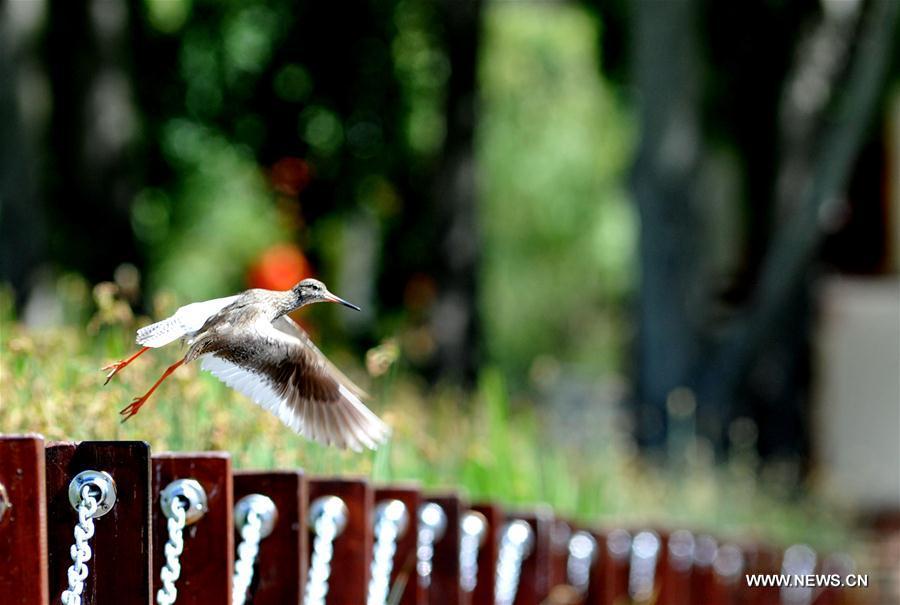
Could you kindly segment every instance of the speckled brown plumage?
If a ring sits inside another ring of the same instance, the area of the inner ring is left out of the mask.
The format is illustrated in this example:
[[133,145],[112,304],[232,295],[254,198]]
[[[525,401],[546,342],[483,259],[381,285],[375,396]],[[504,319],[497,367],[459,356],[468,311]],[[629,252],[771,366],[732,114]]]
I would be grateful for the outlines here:
[[[163,346],[180,338],[187,340],[188,349],[182,360],[170,367],[149,392],[122,410],[126,420],[136,413],[162,380],[183,363],[200,359],[202,369],[209,371],[229,386],[245,394],[297,432],[322,443],[359,450],[363,447],[374,448],[388,437],[388,428],[361,402],[365,395],[319,351],[306,334],[286,313],[313,302],[336,302],[352,308],[357,308],[332,294],[317,280],[304,280],[288,291],[250,290],[236,296],[181,307],[173,316],[138,331],[138,342],[146,348]],[[130,359],[111,366],[110,378],[141,353],[143,349]]]

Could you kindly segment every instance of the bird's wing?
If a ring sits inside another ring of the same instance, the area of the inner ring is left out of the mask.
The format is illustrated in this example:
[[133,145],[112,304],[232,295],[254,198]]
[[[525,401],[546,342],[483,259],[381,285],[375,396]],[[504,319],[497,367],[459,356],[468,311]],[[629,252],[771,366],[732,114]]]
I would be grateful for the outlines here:
[[147,347],[156,348],[166,345],[198,330],[203,326],[207,319],[238,299],[240,295],[232,296],[189,304],[181,307],[170,317],[137,330],[137,344]]
[[262,320],[253,324],[251,330],[242,330],[223,337],[217,344],[216,349],[202,357],[202,369],[209,371],[227,385],[249,397],[257,404],[273,413],[286,425],[301,435],[325,444],[359,451],[364,447],[374,449],[389,437],[389,428],[363,404],[359,397],[336,376],[331,373],[328,362],[317,349],[310,348],[304,340],[278,330],[267,321]]
[[358,386],[340,370],[321,352],[301,326],[287,315],[282,315],[271,323],[275,328],[284,333],[297,338],[302,341],[318,360],[325,365],[329,373],[358,397],[362,400],[366,400],[370,397],[363,389]]

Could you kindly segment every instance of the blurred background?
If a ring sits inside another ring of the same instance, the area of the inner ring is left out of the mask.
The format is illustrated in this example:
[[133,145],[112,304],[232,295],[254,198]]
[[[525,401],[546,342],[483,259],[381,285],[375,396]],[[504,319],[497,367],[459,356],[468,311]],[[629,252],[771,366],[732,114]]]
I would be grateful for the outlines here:
[[[900,558],[900,488],[900,104],[897,2],[868,0],[745,3],[624,1],[365,0],[348,5],[312,1],[108,0],[61,2],[6,0],[0,22],[0,275],[2,283],[0,431],[42,431],[50,438],[141,438],[158,448],[230,450],[240,466],[302,465],[314,472],[340,471],[466,487],[472,495],[519,503],[545,501],[578,518],[620,522],[642,519],[881,553],[868,563],[891,568]],[[175,349],[148,354],[105,389],[99,367],[133,350],[133,330],[188,302],[222,296],[250,287],[285,289],[307,276],[317,276],[364,312],[314,308],[297,316],[325,351],[373,394],[373,406],[396,428],[392,445],[375,455],[350,455],[307,444],[212,378],[187,368],[163,386],[147,410],[123,427],[116,413],[178,355]]]

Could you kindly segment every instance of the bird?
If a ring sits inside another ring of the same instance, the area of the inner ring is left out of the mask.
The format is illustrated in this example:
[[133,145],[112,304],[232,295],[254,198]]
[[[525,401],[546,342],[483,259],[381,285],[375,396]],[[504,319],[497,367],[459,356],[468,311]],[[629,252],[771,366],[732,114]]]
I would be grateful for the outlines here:
[[179,308],[172,316],[137,330],[136,343],[142,347],[130,357],[101,368],[107,373],[105,384],[147,350],[159,348],[180,339],[188,345],[184,356],[169,367],[143,396],[137,397],[120,412],[125,422],[136,414],[162,382],[182,365],[199,359],[203,369],[278,417],[283,423],[300,435],[323,444],[360,451],[364,448],[375,449],[389,438],[390,428],[362,403],[367,395],[325,357],[302,328],[286,314],[306,305],[321,302],[337,303],[358,311],[359,307],[331,293],[321,281],[309,278],[284,291],[251,289],[237,295],[189,304]]

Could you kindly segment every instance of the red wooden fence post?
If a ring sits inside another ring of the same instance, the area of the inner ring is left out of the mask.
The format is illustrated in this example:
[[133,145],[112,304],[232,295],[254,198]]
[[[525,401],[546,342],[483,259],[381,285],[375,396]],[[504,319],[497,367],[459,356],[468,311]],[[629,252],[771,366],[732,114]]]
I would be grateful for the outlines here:
[[669,535],[662,534],[663,547],[660,554],[659,571],[659,605],[692,605],[691,588],[692,572],[695,550],[695,539],[689,531],[683,530],[676,530]]
[[[755,574],[775,574],[780,573],[781,557],[779,553],[769,546],[758,544],[743,547],[748,559],[748,573]],[[778,587],[750,587],[745,582],[742,587],[742,591],[747,597],[746,602],[753,605],[778,605],[782,599]]]
[[416,523],[418,510],[422,502],[422,497],[418,486],[410,486],[394,485],[381,487],[375,489],[374,500],[376,507],[379,503],[390,500],[400,500],[406,508],[408,519],[406,531],[397,541],[396,550],[390,583],[392,592],[398,581],[404,584],[399,605],[427,605],[426,592],[417,580],[416,569],[417,539]]
[[568,580],[567,576],[567,572],[569,548],[569,541],[572,535],[572,526],[566,521],[562,519],[556,519],[551,523],[550,546],[550,562],[549,587],[551,591],[554,587],[567,584]]
[[713,605],[738,605],[741,601],[739,596],[746,584],[744,575],[745,559],[742,550],[734,544],[725,544],[718,547],[713,564],[713,577],[711,583],[711,596],[704,602]]
[[481,503],[471,506],[473,510],[483,515],[487,525],[484,541],[479,549],[477,580],[471,599],[472,605],[494,605],[494,599],[497,561],[499,545],[499,533],[505,521],[505,515],[499,506],[488,503]]
[[601,603],[605,605],[613,605],[622,599],[628,599],[629,568],[632,539],[630,532],[620,528],[616,528],[608,532],[605,537],[606,547],[604,552],[603,597]]
[[692,573],[691,578],[691,600],[694,605],[718,605],[715,586],[715,578],[713,566],[718,550],[717,540],[708,534],[699,534],[695,539]]
[[534,537],[534,544],[530,554],[523,561],[515,605],[540,605],[550,592],[551,560],[551,536],[553,529],[554,517],[551,509],[542,507],[534,511],[524,514],[514,515],[510,514],[509,519],[516,518],[526,521],[531,527]]
[[47,568],[47,532],[44,440],[40,435],[10,435],[0,437],[0,571],[0,594],[3,602],[12,605],[45,605],[49,602]]
[[[318,498],[336,496],[342,500],[347,507],[346,525],[333,544],[333,564],[326,601],[330,605],[361,605],[366,602],[373,548],[373,523],[374,493],[368,483],[360,479],[345,479],[329,478],[309,480],[309,501],[311,506]],[[310,532],[310,549],[314,536],[311,531]]]
[[[307,564],[307,484],[301,471],[274,471],[270,472],[240,471],[234,473],[233,486],[235,505],[243,498],[255,494],[266,496],[274,502],[277,516],[272,532],[260,542],[253,580],[248,591],[249,595],[248,602],[254,605],[280,605],[284,603],[302,603]],[[236,542],[240,540],[240,533],[233,528]]]
[[184,549],[180,557],[181,574],[176,583],[178,605],[226,604],[230,602],[234,552],[233,487],[230,458],[228,454],[215,452],[194,454],[166,453],[154,455],[152,459],[153,513],[153,595],[161,588],[160,572],[165,562],[164,547],[168,539],[168,519],[160,505],[162,492],[179,480],[194,480],[201,486],[206,498],[206,513],[183,529]]
[[85,604],[116,603],[127,605],[148,605],[152,602],[151,589],[151,522],[150,449],[146,442],[83,442],[49,444],[46,449],[46,484],[48,527],[49,586],[51,603],[61,603],[61,593],[68,587],[67,570],[72,563],[70,549],[73,543],[73,529],[79,518],[69,499],[70,482],[82,471],[93,470],[109,473],[115,483],[116,502],[105,516],[95,519],[95,534],[89,542],[93,555],[88,564],[89,574],[85,583],[83,597]]
[[460,563],[459,559],[460,537],[460,520],[464,507],[459,497],[454,494],[445,494],[428,498],[428,502],[439,505],[446,516],[446,528],[441,537],[435,542],[430,586],[428,590],[428,605],[462,605],[464,597],[460,584]]

